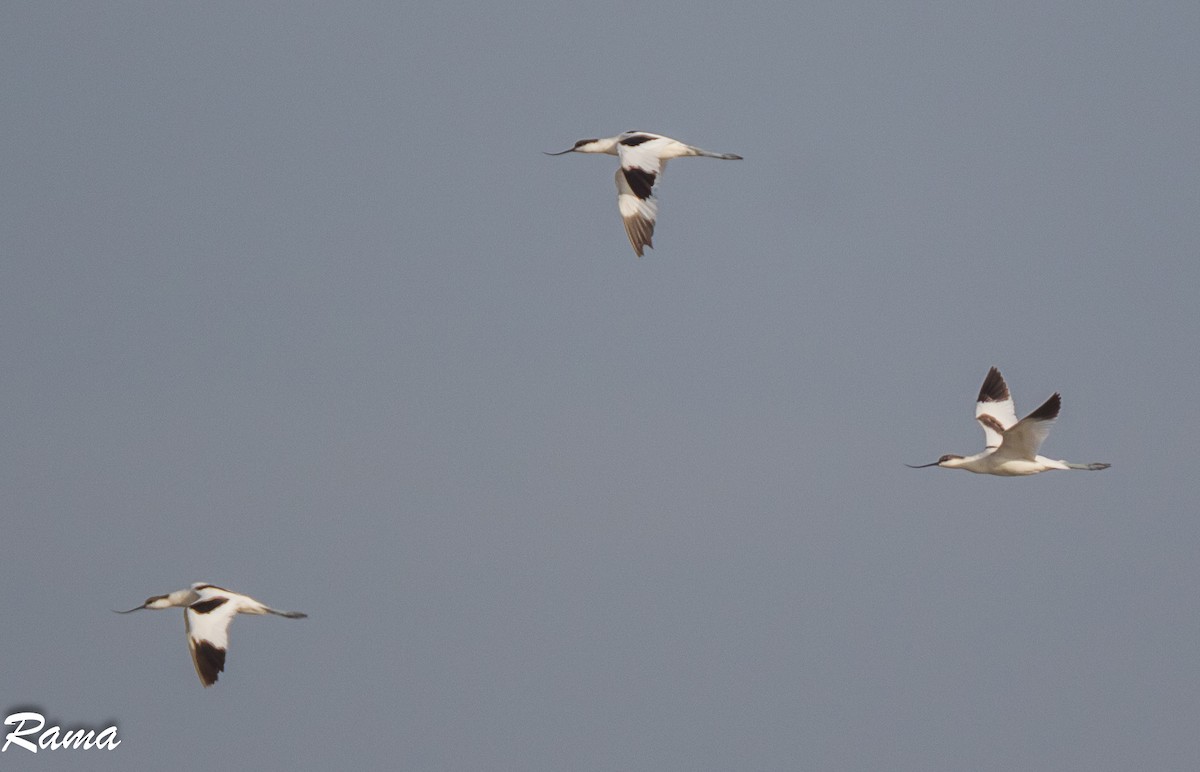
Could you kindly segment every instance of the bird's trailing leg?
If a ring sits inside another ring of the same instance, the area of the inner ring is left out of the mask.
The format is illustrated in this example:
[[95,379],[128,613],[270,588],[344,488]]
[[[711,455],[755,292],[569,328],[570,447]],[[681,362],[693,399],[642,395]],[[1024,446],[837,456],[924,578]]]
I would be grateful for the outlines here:
[[1064,463],[1069,469],[1076,470],[1085,470],[1094,471],[1106,469],[1110,467],[1111,463],[1095,463],[1081,464],[1065,462]]

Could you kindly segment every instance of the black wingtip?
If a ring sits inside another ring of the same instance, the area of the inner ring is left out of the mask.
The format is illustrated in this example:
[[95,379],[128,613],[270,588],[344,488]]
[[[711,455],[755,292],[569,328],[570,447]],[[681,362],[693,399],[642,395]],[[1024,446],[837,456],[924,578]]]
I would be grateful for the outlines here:
[[1039,407],[1026,417],[1036,421],[1045,421],[1055,419],[1059,414],[1061,407],[1061,397],[1057,391]]
[[1010,399],[1010,394],[1006,382],[997,367],[993,366],[989,371],[980,389],[977,402],[1001,402]]
[[197,673],[204,687],[209,687],[217,682],[219,675],[224,669],[226,654],[226,650],[214,646],[207,641],[199,640],[195,642],[194,656]]

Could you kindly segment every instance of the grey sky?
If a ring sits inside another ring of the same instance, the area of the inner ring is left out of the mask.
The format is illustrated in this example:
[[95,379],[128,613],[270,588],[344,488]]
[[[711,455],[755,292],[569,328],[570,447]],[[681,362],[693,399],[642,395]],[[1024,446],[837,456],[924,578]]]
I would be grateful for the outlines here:
[[[118,752],[4,753],[4,769],[815,770],[1187,770],[1200,758],[1197,414],[1200,260],[1200,4],[1178,3],[740,4],[391,3],[8,4],[1,11],[0,391],[4,405],[0,450],[0,708],[37,707],[63,726],[119,724]],[[989,365],[1003,369],[1022,415],[1059,389],[1065,406],[1044,454],[1114,464],[1109,471],[1008,480],[902,466],[981,447],[971,402]],[[540,154],[636,127],[746,158],[736,164],[683,158],[666,171],[655,250],[635,259],[616,213],[612,158]],[[204,691],[189,665],[179,613],[110,614],[201,579],[310,615],[309,620],[238,619],[223,680]]]

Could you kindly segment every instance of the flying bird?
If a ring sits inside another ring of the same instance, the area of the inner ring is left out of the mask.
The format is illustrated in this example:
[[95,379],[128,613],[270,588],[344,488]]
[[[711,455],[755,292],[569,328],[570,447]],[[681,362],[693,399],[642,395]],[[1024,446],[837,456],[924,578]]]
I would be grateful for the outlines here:
[[1000,476],[1025,476],[1052,470],[1101,470],[1111,467],[1109,463],[1080,464],[1046,458],[1038,452],[1061,408],[1061,395],[1056,392],[1039,407],[1020,421],[1016,419],[1014,404],[1007,385],[998,369],[992,366],[985,378],[977,398],[975,414],[984,431],[986,444],[985,450],[972,456],[946,454],[933,463],[909,467],[922,468],[934,466]]
[[235,615],[239,613],[257,615],[271,614],[294,619],[305,618],[306,613],[276,610],[250,597],[208,583],[195,583],[190,588],[148,598],[142,605],[119,613],[125,614],[144,609],[156,610],[177,607],[184,607],[185,630],[194,666],[203,686],[208,688],[218,680],[218,673],[223,672],[228,644],[228,629]]
[[629,239],[637,256],[643,256],[643,247],[653,247],[652,240],[657,214],[657,184],[668,160],[688,156],[699,156],[731,160],[743,160],[739,155],[713,153],[661,135],[639,131],[628,131],[614,137],[578,140],[570,150],[545,154],[556,156],[572,152],[617,155],[621,164],[615,176],[618,193],[618,206]]

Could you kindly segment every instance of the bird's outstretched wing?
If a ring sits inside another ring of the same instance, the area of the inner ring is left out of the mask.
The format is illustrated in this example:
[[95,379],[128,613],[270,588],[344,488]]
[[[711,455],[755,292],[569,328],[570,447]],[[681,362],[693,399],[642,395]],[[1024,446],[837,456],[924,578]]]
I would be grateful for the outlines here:
[[618,206],[634,251],[639,257],[643,255],[643,247],[652,247],[652,237],[657,215],[657,204],[656,189],[665,166],[659,155],[659,146],[664,142],[664,138],[642,133],[631,133],[623,136],[616,146],[621,166],[616,175],[618,194]]
[[226,597],[218,595],[202,598],[185,609],[185,625],[190,653],[198,676],[205,688],[217,682],[219,673],[223,672],[228,644],[228,630],[233,618],[238,612],[237,604]]
[[657,175],[647,173],[636,167],[627,169],[623,165],[616,173],[615,179],[618,192],[618,206],[627,234],[635,252],[639,257],[643,256],[644,247],[653,247],[652,240],[657,213],[657,200],[654,195],[654,186]]
[[975,415],[984,430],[986,448],[999,448],[1003,439],[1003,431],[1013,427],[1017,422],[1014,405],[1007,385],[997,367],[991,367],[979,391],[975,408]]
[[1056,392],[1038,408],[1003,433],[1003,440],[996,454],[1001,457],[1033,460],[1037,455],[1053,424],[1059,413],[1061,406],[1061,395]]

